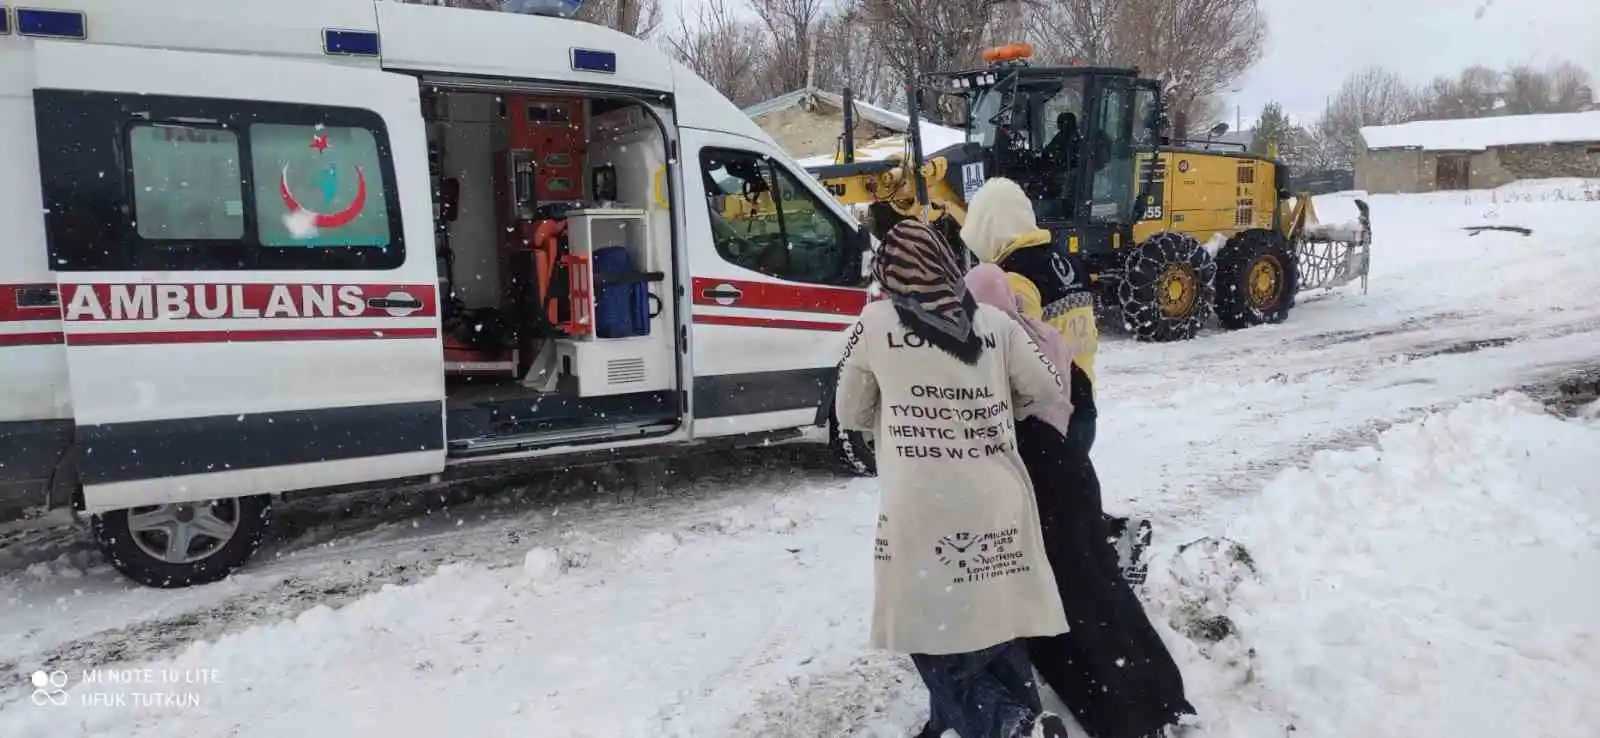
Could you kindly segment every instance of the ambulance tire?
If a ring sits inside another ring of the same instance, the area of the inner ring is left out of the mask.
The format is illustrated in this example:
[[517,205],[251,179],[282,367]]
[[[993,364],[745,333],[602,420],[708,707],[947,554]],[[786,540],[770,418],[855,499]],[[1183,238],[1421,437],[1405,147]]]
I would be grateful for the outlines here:
[[[197,502],[191,504],[115,510],[92,516],[91,527],[95,540],[108,563],[131,580],[147,586],[159,588],[180,588],[220,581],[249,561],[265,539],[271,523],[271,500],[268,494]],[[226,539],[205,536],[190,551],[197,552],[193,560],[176,562],[154,552],[150,539],[143,535],[137,536],[130,523],[133,510],[150,510],[161,513],[160,508],[181,509],[187,507],[191,518],[194,510],[205,506],[218,513],[216,517],[232,524],[231,535],[224,534]]]
[[875,448],[870,438],[862,432],[840,429],[835,419],[830,415],[828,427],[829,439],[829,446],[846,471],[851,474],[864,477],[873,477],[877,475]]

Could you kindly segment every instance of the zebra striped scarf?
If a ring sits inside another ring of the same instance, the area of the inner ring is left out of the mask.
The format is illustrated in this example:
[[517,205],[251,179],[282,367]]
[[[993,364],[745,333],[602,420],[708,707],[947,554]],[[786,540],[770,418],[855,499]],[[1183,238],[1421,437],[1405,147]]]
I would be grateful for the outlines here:
[[972,328],[972,316],[976,311],[976,304],[966,290],[961,269],[952,249],[934,230],[920,221],[905,220],[894,226],[888,233],[874,261],[873,268],[875,278],[889,294],[902,323],[908,330],[967,364],[975,364],[982,351],[982,345]]

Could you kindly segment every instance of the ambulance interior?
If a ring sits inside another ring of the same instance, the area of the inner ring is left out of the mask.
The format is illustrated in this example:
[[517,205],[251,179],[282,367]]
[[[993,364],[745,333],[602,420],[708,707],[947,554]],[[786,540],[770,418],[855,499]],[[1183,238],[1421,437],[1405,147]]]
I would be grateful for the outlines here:
[[425,89],[424,99],[434,196],[451,454],[464,457],[670,433],[680,420],[673,292],[672,223],[665,175],[666,147],[658,121],[644,105],[626,100]]

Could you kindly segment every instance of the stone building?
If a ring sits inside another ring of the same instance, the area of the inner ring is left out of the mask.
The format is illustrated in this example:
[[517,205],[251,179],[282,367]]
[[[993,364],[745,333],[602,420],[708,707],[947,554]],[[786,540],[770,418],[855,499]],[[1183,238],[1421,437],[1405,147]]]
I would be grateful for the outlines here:
[[[841,95],[814,88],[801,89],[749,107],[743,110],[788,153],[798,160],[814,160],[833,156],[838,149],[843,131],[843,100]],[[854,138],[860,159],[878,158],[866,149],[901,148],[902,137],[909,128],[909,118],[905,115],[858,101],[854,102]],[[964,139],[961,131],[924,122],[921,127],[924,151],[929,153]]]
[[1505,116],[1469,119],[1420,121],[1388,126],[1372,126],[1361,128],[1361,145],[1354,162],[1356,188],[1373,193],[1404,193],[1493,188],[1518,180],[1563,177],[1600,177],[1600,111],[1572,113]]

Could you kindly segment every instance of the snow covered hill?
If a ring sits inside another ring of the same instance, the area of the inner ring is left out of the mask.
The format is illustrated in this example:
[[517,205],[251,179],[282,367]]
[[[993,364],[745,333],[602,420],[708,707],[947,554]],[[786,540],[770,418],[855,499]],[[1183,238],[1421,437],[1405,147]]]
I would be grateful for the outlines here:
[[[1556,417],[1522,393],[1564,372],[1600,366],[1600,203],[1584,199],[1595,181],[1552,181],[1487,192],[1370,197],[1375,236],[1371,287],[1304,296],[1287,323],[1156,346],[1109,339],[1102,349],[1101,430],[1095,453],[1109,509],[1156,519],[1148,602],[1202,712],[1198,736],[1386,738],[1583,738],[1600,723],[1600,592],[1592,586],[1600,554],[1600,421]],[[875,485],[807,467],[781,474],[777,450],[703,479],[687,498],[635,504],[593,499],[466,506],[351,533],[318,527],[280,543],[280,555],[223,584],[177,593],[132,588],[80,553],[0,576],[0,671],[12,671],[15,686],[0,692],[0,736],[549,736],[908,736],[926,704],[906,661],[866,649]],[[1202,536],[1224,536],[1249,552],[1248,564],[1179,547]],[[1198,617],[1226,617],[1234,634],[1212,643],[1183,634]],[[1318,199],[1324,220],[1354,216],[1349,194]],[[1485,223],[1530,226],[1532,236],[1460,230]]]

